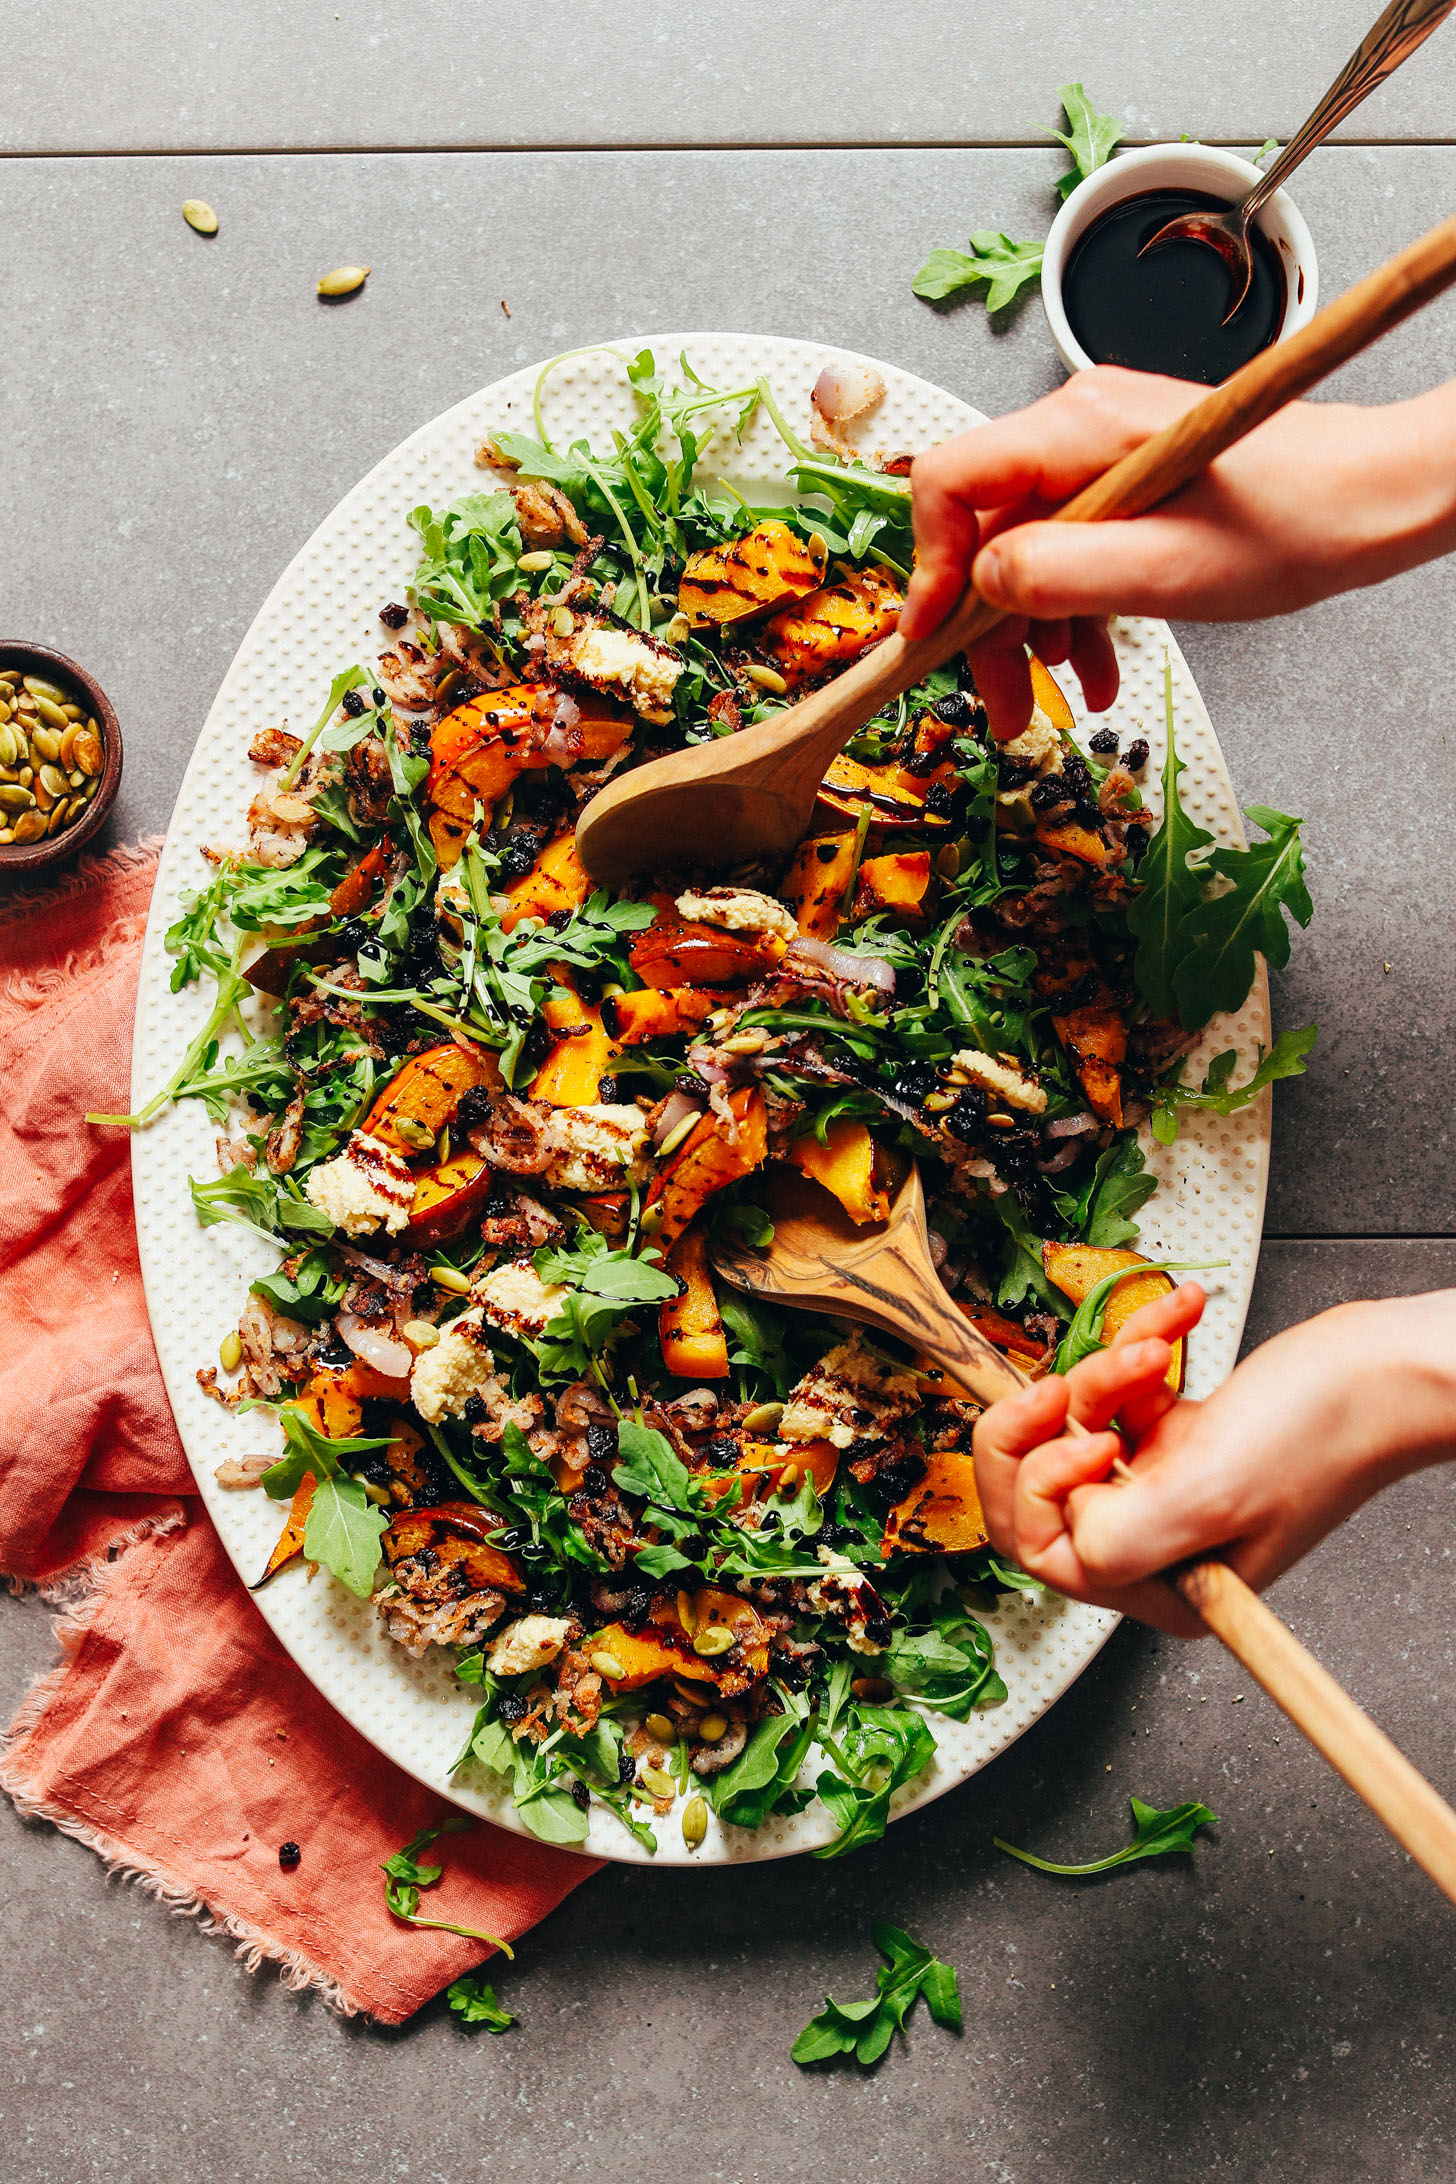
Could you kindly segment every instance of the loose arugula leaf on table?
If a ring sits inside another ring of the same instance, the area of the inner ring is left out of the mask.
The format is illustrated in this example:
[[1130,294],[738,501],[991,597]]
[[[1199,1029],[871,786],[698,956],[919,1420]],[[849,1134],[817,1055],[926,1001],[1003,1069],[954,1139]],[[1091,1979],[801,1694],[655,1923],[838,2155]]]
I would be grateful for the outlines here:
[[866,2001],[839,2004],[826,1996],[826,2009],[807,2026],[792,2045],[792,2058],[800,2067],[853,2053],[861,2067],[870,2067],[881,2058],[918,1998],[923,1996],[934,2022],[959,2033],[962,2017],[955,1970],[902,1930],[880,1921],[872,1929],[874,1944],[889,1961],[877,1969],[875,1995]]
[[934,249],[913,278],[912,292],[928,300],[940,301],[984,283],[986,287],[985,302],[988,313],[1000,312],[1015,303],[1029,284],[1039,281],[1045,246],[1039,242],[1014,240],[1001,231],[979,230],[969,236],[969,253],[944,248]]
[[1158,1143],[1170,1146],[1176,1139],[1183,1111],[1208,1111],[1227,1116],[1249,1105],[1264,1088],[1276,1082],[1305,1073],[1305,1057],[1317,1042],[1317,1027],[1312,1025],[1280,1033],[1268,1053],[1260,1046],[1257,1066],[1247,1081],[1238,1087],[1228,1083],[1238,1059],[1237,1050],[1228,1049],[1213,1058],[1199,1088],[1182,1084],[1179,1071],[1156,1087],[1150,1128]]
[[1101,114],[1092,106],[1081,82],[1062,85],[1058,91],[1068,126],[1066,131],[1052,130],[1047,133],[1067,149],[1073,161],[1071,169],[1059,179],[1057,186],[1059,197],[1064,201],[1078,185],[1106,163],[1123,139],[1124,126],[1113,117]]
[[475,1825],[465,1814],[454,1814],[432,1828],[421,1830],[399,1851],[383,1862],[386,1906],[394,1916],[411,1925],[444,1931],[485,1942],[512,1960],[515,1952],[507,1943],[491,1934],[447,1921],[420,1916],[417,1909],[421,1891],[437,1884],[444,1867],[421,1864],[418,1853],[442,1834],[460,1832]]
[[1197,1828],[1218,1825],[1217,1816],[1202,1803],[1186,1803],[1162,1811],[1132,1795],[1130,1802],[1135,1831],[1133,1841],[1103,1858],[1083,1863],[1061,1863],[1049,1861],[1016,1847],[998,1837],[993,1838],[996,1848],[1038,1869],[1056,1875],[1080,1876],[1093,1874],[1145,1858],[1193,1850]]
[[447,1988],[447,1998],[450,2007],[466,2025],[484,2024],[489,2033],[499,2034],[511,2029],[519,2020],[499,2003],[492,1986],[481,1973],[465,1974]]
[[1215,1014],[1236,1010],[1246,998],[1256,975],[1256,956],[1261,953],[1272,967],[1281,968],[1289,961],[1291,942],[1285,911],[1306,927],[1314,913],[1303,870],[1300,820],[1263,805],[1253,805],[1244,815],[1270,837],[1243,850],[1217,848],[1198,870],[1205,884],[1210,878],[1226,883],[1219,892],[1205,892],[1186,914],[1178,931],[1179,959],[1172,978],[1180,1020],[1186,1030],[1201,1029]]

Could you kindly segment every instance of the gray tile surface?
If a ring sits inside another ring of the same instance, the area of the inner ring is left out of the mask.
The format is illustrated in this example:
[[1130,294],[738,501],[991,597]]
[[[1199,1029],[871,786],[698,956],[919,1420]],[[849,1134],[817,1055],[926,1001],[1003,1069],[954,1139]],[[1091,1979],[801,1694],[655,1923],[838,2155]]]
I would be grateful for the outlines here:
[[[1199,2177],[1244,2184],[1443,2184],[1453,2170],[1450,1910],[1225,1655],[1124,1627],[1071,1695],[991,1769],[846,1865],[805,1863],[693,1873],[606,1870],[535,1932],[496,1983],[522,2022],[507,2038],[466,2037],[436,2004],[401,2035],[342,2025],[133,1892],[107,1883],[90,1853],[0,1809],[7,1915],[0,2020],[7,2171],[31,2184],[309,2178],[631,2184],[644,2176],[689,2175],[709,2184],[842,2184],[847,2175],[901,2184],[1157,2184]],[[1273,1594],[1280,1611],[1441,1786],[1456,1795],[1449,1698],[1456,1666],[1455,1476],[1411,1479],[1354,1518]],[[872,1990],[871,1921],[903,1921],[959,1967],[967,2028],[959,2042],[922,2020],[874,2077],[798,2072],[787,2050],[827,1990],[845,1998]],[[1341,1297],[1456,1281],[1456,1244],[1267,1246],[1254,1315],[1259,1335]],[[1124,1839],[1129,1791],[1163,1804],[1201,1796],[1222,1820],[1194,1857],[1068,1884],[1014,1865],[991,1847],[994,1833],[1052,1856],[1095,1855]],[[0,1597],[1,1705],[50,1657],[41,1610]]]
[[[1145,4],[1111,13],[1097,0],[1048,0],[1002,8],[940,0],[844,0],[805,8],[758,0],[686,9],[657,0],[573,0],[571,7],[532,13],[491,0],[411,0],[410,7],[345,0],[232,0],[232,5],[184,9],[153,0],[111,0],[105,9],[68,0],[7,0],[0,56],[0,151],[376,146],[458,147],[1027,141],[1057,121],[1056,86],[1080,78],[1100,106],[1126,119],[1132,137],[1287,135],[1303,120],[1378,11],[1373,0],[1294,0],[1274,11],[1223,0],[1195,8]],[[1448,29],[1352,117],[1346,129],[1363,138],[1449,136],[1456,39]]]
[[[992,331],[979,305],[939,311],[914,299],[908,281],[925,250],[988,219],[1025,233],[1046,217],[1051,163],[1040,152],[990,151],[241,158],[0,162],[10,336],[0,407],[9,497],[0,546],[0,620],[82,657],[115,699],[131,748],[114,830],[126,839],[165,823],[185,761],[234,649],[278,571],[347,488],[408,431],[491,378],[577,342],[684,324],[818,335],[903,363],[997,412],[1044,392],[1059,376],[1034,302],[1007,331]],[[1456,1145],[1446,1119],[1452,988],[1446,907],[1456,856],[1456,750],[1448,743],[1447,693],[1456,681],[1456,564],[1279,622],[1184,633],[1243,797],[1305,815],[1318,918],[1276,986],[1281,1022],[1320,1021],[1323,1039],[1307,1080],[1281,1090],[1269,1222],[1275,1233],[1444,1233],[1456,1226]],[[1456,152],[1349,148],[1327,152],[1301,187],[1332,293],[1400,244],[1450,195]],[[1456,302],[1447,300],[1345,373],[1341,390],[1363,400],[1411,393],[1447,375],[1456,339]],[[317,272],[355,255],[375,266],[368,290],[339,310],[314,301]],[[214,201],[225,225],[212,243],[190,233],[177,210],[188,190]],[[786,246],[785,203],[813,247]],[[644,226],[666,246],[642,250]]]

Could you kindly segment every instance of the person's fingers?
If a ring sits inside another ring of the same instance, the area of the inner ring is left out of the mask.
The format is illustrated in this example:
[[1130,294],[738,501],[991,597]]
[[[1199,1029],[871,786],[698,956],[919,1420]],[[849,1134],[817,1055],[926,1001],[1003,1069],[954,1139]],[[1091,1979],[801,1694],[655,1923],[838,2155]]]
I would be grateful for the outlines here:
[[1034,520],[1002,531],[976,553],[970,578],[983,598],[1009,615],[1023,615],[1035,620],[1112,615],[1189,616],[1210,620],[1253,619],[1281,612],[1287,603],[1262,566],[1258,539],[1232,525],[1221,527],[1202,505],[1207,489],[1192,487],[1186,505],[1181,497],[1163,509],[1133,520],[1088,525]]
[[1106,1480],[1123,1448],[1118,1434],[1106,1430],[1047,1441],[1026,1455],[1018,1467],[1014,1485],[1013,1513],[1018,1551],[1039,1560],[1068,1528],[1064,1503],[1075,1488]]
[[1070,1399],[1069,1414],[1088,1431],[1098,1432],[1110,1426],[1127,1400],[1139,1392],[1157,1387],[1167,1372],[1172,1353],[1167,1341],[1156,1338],[1112,1347],[1095,1353],[1074,1367],[1067,1377]]
[[1016,1474],[1011,1549],[1022,1568],[1040,1581],[1069,1596],[1113,1609],[1185,1638],[1205,1635],[1202,1624],[1167,1585],[1154,1579],[1114,1590],[1099,1586],[1082,1563],[1071,1513],[1085,1502],[1119,1494],[1120,1488],[1102,1483],[1120,1445],[1116,1434],[1100,1433],[1048,1443],[1024,1459]]
[[1105,619],[1076,617],[1071,622],[1070,663],[1079,680],[1087,709],[1097,714],[1109,710],[1116,699],[1119,686],[1119,671],[1115,649]]
[[1066,618],[1033,624],[1029,636],[1032,651],[1049,667],[1063,664],[1069,657],[1071,641],[1071,624]]
[[981,533],[973,503],[950,490],[933,458],[937,449],[912,465],[912,515],[916,554],[905,603],[899,618],[899,633],[911,642],[930,635],[957,603],[964,592]]
[[1030,723],[1034,705],[1029,663],[1025,649],[1026,623],[1015,618],[1004,623],[981,642],[968,648],[968,656],[978,692],[986,707],[993,739],[1000,742],[1010,741]]
[[1200,1321],[1206,1302],[1206,1294],[1197,1282],[1188,1282],[1154,1298],[1134,1312],[1113,1337],[1112,1348],[1156,1337],[1171,1342],[1187,1334]]
[[1013,1553],[1012,1501],[1016,1472],[1024,1456],[1059,1431],[1066,1417],[1068,1394],[1065,1380],[1052,1376],[990,1406],[976,1423],[973,1441],[974,1466],[979,1496],[994,1546]]

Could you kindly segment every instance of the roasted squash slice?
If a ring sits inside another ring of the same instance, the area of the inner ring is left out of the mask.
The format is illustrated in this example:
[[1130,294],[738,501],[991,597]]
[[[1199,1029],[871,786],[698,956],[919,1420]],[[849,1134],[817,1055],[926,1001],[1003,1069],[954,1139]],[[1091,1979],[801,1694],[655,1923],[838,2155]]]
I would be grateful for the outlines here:
[[374,843],[351,868],[330,893],[330,915],[336,919],[357,915],[366,908],[372,899],[374,891],[388,867],[391,851],[389,839],[386,835]]
[[439,1568],[462,1571],[470,1591],[491,1590],[520,1595],[526,1591],[526,1578],[512,1557],[490,1543],[487,1535],[501,1526],[498,1516],[475,1505],[462,1502],[410,1509],[398,1514],[383,1533],[380,1544],[384,1560],[391,1569],[400,1561],[429,1549]]
[[[599,1007],[584,1002],[571,987],[563,983],[554,990],[543,1006],[542,1015],[548,1026],[558,1035],[557,1044],[532,1081],[529,1097],[557,1106],[568,1107],[594,1104],[599,1096],[601,1080],[610,1058],[610,1043]],[[566,977],[560,965],[555,967],[558,976]]]
[[882,1553],[887,1558],[893,1553],[963,1554],[987,1545],[989,1537],[977,1489],[970,1450],[932,1451],[925,1475],[911,1492],[891,1510],[885,1526]]
[[298,1408],[316,1430],[331,1439],[349,1438],[361,1432],[364,1401],[379,1398],[401,1401],[409,1399],[409,1376],[389,1377],[356,1358],[343,1368],[316,1367],[292,1406]]
[[[738,1696],[768,1670],[768,1632],[751,1603],[736,1594],[705,1586],[690,1598],[691,1631],[683,1624],[676,1599],[659,1595],[648,1621],[634,1629],[614,1622],[587,1643],[588,1655],[613,1692],[634,1691],[665,1676],[680,1675],[715,1686],[725,1696]],[[691,1636],[709,1627],[727,1627],[735,1635],[737,1658],[695,1652]],[[601,1667],[602,1660],[612,1663],[612,1668]]]
[[1030,654],[1029,663],[1034,703],[1061,735],[1071,735],[1076,724],[1069,702],[1052,673],[1035,654]]
[[257,1593],[281,1569],[302,1551],[307,1521],[316,1489],[316,1482],[312,1471],[304,1474],[292,1498],[282,1531],[260,1578],[248,1589]]
[[[1043,1267],[1049,1279],[1076,1304],[1082,1303],[1099,1281],[1118,1270],[1130,1270],[1130,1278],[1117,1286],[1109,1296],[1103,1324],[1103,1341],[1109,1344],[1136,1311],[1174,1288],[1172,1276],[1152,1268],[1144,1255],[1131,1250],[1049,1242],[1042,1246]],[[1175,1393],[1182,1391],[1186,1367],[1186,1342],[1176,1341],[1166,1380]]]
[[492,1049],[445,1042],[409,1060],[375,1101],[359,1127],[409,1160],[429,1149],[440,1130],[452,1122],[464,1092],[480,1086],[498,1087],[501,1082],[498,1060]]
[[793,1491],[804,1474],[811,1476],[817,1492],[823,1496],[834,1483],[840,1453],[833,1442],[823,1438],[785,1444],[750,1439],[742,1443],[737,1465],[739,1472],[760,1475],[769,1491]]
[[601,1018],[607,1034],[618,1048],[630,1047],[654,1039],[690,1034],[698,1029],[718,1005],[714,995],[686,987],[661,989],[647,986],[640,990],[608,996],[601,1004]]
[[1127,1027],[1119,1011],[1112,1006],[1092,1003],[1051,1018],[1055,1033],[1074,1066],[1092,1112],[1115,1127],[1123,1127],[1121,1066],[1127,1050]]
[[856,824],[867,807],[872,829],[913,829],[932,832],[949,827],[949,818],[926,811],[924,785],[890,762],[868,765],[841,753],[833,759],[818,793],[816,819],[840,818]]
[[847,665],[894,630],[904,597],[891,575],[874,567],[856,570],[846,563],[835,563],[829,583],[771,619],[764,628],[763,652],[791,688]]
[[795,914],[801,936],[832,941],[837,931],[854,866],[855,834],[850,832],[811,837],[801,844],[780,886],[780,896]]
[[813,593],[823,580],[824,564],[784,521],[770,517],[740,538],[689,556],[679,588],[678,607],[694,628],[729,625],[767,612]]
[[767,1119],[763,1092],[755,1085],[740,1088],[730,1095],[729,1104],[736,1126],[736,1135],[730,1138],[720,1117],[710,1112],[703,1116],[666,1167],[658,1167],[649,1189],[647,1205],[655,1217],[648,1232],[665,1250],[674,1244],[713,1193],[753,1172],[765,1161],[767,1149]]
[[891,1186],[897,1178],[895,1164],[863,1122],[846,1119],[829,1123],[823,1144],[813,1131],[790,1142],[786,1156],[792,1164],[832,1193],[857,1226],[885,1220],[889,1215]]
[[413,1246],[440,1244],[459,1238],[474,1216],[482,1212],[495,1187],[495,1175],[483,1156],[466,1148],[417,1176],[412,1197],[407,1233]]
[[928,850],[888,854],[866,859],[861,864],[854,911],[858,919],[882,912],[913,919],[921,918],[930,884],[931,860]]
[[522,918],[535,917],[544,920],[561,911],[571,912],[586,902],[592,891],[592,883],[577,857],[574,829],[565,829],[543,845],[531,870],[505,890],[508,907],[501,914],[502,928],[509,933]]
[[692,1222],[666,1254],[665,1269],[684,1285],[680,1294],[659,1305],[659,1340],[667,1370],[678,1377],[710,1380],[727,1377],[729,1366],[726,1332],[708,1261],[706,1229],[701,1218]]
[[784,944],[778,936],[737,934],[708,924],[668,921],[660,914],[656,923],[638,936],[631,949],[631,965],[647,986],[669,991],[683,986],[730,987],[746,985],[765,975],[782,956]]

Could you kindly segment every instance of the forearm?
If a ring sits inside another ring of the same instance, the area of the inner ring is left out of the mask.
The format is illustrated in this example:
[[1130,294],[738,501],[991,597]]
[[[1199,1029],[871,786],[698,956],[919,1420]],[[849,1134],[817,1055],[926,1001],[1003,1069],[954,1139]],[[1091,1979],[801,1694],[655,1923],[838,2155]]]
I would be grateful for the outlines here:
[[1369,410],[1336,411],[1355,425],[1331,482],[1330,502],[1349,507],[1349,531],[1335,530],[1337,550],[1329,559],[1330,593],[1371,585],[1450,552],[1456,545],[1456,384],[1454,380],[1409,401]]

